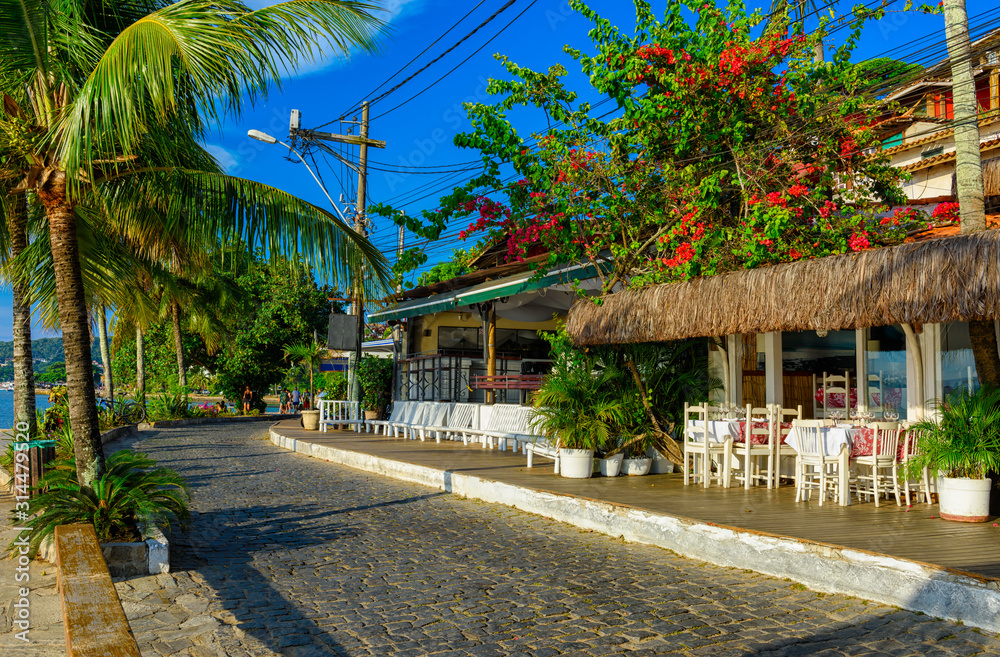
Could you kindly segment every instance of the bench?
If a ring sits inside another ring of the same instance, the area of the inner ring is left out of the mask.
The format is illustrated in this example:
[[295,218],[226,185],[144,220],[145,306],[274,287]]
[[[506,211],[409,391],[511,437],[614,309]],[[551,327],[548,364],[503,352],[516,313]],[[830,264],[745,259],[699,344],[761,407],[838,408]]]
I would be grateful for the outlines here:
[[59,590],[62,602],[67,654],[71,657],[140,657],[140,652],[124,612],[104,559],[92,524],[58,525],[55,530],[55,541],[58,569]]
[[506,451],[508,438],[513,442],[515,451],[517,450],[518,443],[522,442],[520,437],[528,433],[526,424],[528,408],[515,404],[493,404],[488,418],[479,429],[467,429],[466,432],[479,437],[483,443],[483,448],[493,448],[495,442],[501,451]]
[[450,410],[447,422],[434,426],[427,426],[421,427],[421,439],[427,433],[433,433],[439,444],[443,436],[455,441],[461,435],[463,444],[467,445],[471,436],[468,432],[469,429],[474,429],[478,427],[479,411],[479,404],[467,403],[457,403]]
[[[436,427],[447,426],[452,409],[453,404],[445,402],[430,403],[424,410],[422,417],[409,427],[410,437],[414,439],[414,435],[424,442],[429,428]],[[440,443],[440,434],[438,434],[436,442]]]
[[411,406],[415,402],[399,401],[394,402],[390,416],[387,420],[365,420],[366,432],[370,431],[374,433],[379,433],[378,428],[382,429],[381,433],[387,436],[389,435],[389,430],[392,425],[401,421],[405,414],[409,412]]
[[523,448],[527,456],[527,468],[533,467],[533,456],[542,456],[554,460],[554,474],[560,474],[560,462],[559,453],[560,447],[558,437],[554,440],[547,437],[536,431],[533,409],[529,409],[525,424],[529,433],[524,436],[525,440]]
[[393,437],[398,437],[401,433],[404,438],[408,437],[409,427],[421,421],[426,407],[426,403],[418,402],[407,402],[408,406],[398,420],[390,423]]
[[359,403],[355,402],[336,400],[319,400],[320,419],[319,424],[321,432],[327,432],[327,427],[333,425],[340,425],[357,426],[359,432],[366,422],[360,416]]

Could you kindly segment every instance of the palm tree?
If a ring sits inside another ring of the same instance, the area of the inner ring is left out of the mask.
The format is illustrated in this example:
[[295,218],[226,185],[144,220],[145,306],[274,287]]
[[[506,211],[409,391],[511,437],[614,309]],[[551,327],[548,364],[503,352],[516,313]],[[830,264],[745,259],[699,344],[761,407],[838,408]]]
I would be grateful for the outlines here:
[[26,0],[0,7],[0,60],[30,88],[30,111],[16,106],[6,113],[29,116],[27,136],[15,154],[26,174],[15,191],[33,191],[45,208],[66,361],[71,426],[74,434],[78,482],[87,488],[105,469],[99,434],[91,363],[86,300],[77,234],[80,205],[92,188],[109,184],[148,198],[154,187],[169,192],[170,219],[197,217],[188,230],[208,234],[230,232],[267,245],[274,256],[302,251],[302,255],[344,286],[365,260],[386,282],[384,258],[365,240],[330,213],[267,186],[217,173],[187,169],[209,123],[240,114],[245,104],[263,101],[270,86],[280,82],[284,61],[294,67],[316,55],[320,39],[341,50],[354,46],[374,50],[374,33],[381,23],[368,12],[374,7],[351,0],[295,0],[252,12],[238,0],[129,3],[85,3],[78,0]]
[[315,409],[315,401],[313,393],[314,385],[314,370],[320,366],[322,360],[327,354],[328,349],[314,338],[310,343],[306,344],[293,345],[287,346],[284,350],[285,359],[300,364],[304,369],[308,367],[309,375],[309,392],[310,408]]

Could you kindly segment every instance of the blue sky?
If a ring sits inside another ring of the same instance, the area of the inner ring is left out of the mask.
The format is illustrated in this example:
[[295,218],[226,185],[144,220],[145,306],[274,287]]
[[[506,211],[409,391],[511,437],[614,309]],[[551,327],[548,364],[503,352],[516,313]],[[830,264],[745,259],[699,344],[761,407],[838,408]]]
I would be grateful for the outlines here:
[[[272,91],[266,102],[217,128],[205,144],[231,174],[271,184],[326,208],[330,204],[301,164],[286,161],[284,147],[256,142],[246,136],[247,129],[260,129],[286,141],[290,110],[302,111],[302,127],[313,128],[341,116],[475,7],[466,19],[382,89],[388,89],[444,51],[505,4],[505,0],[484,0],[481,4],[440,0],[384,0],[391,31],[383,40],[381,54],[331,55],[292,76],[281,89]],[[558,62],[565,64],[576,89],[583,90],[583,80],[562,48],[565,43],[588,51],[590,24],[570,10],[567,0],[516,0],[512,6],[439,62],[372,107],[371,137],[387,141],[387,149],[369,149],[370,160],[399,167],[441,166],[477,160],[475,153],[452,145],[453,135],[469,128],[461,103],[490,100],[484,93],[487,78],[505,75],[493,53],[505,54],[518,64],[539,70]],[[411,214],[436,206],[436,199],[464,178],[422,174],[403,174],[372,170],[369,176],[369,197],[374,202],[391,202]],[[943,17],[897,11],[867,28],[855,59],[883,56],[905,43],[929,34],[928,46],[943,39]],[[353,197],[355,175],[319,161],[319,171],[335,201],[342,192],[349,203]],[[590,6],[625,30],[635,24],[632,3],[625,0],[591,0]],[[384,221],[375,225],[372,240],[387,253],[395,252],[396,228]],[[0,289],[0,340],[11,340],[10,289]],[[464,246],[455,238],[430,250],[431,259],[446,257],[453,248]],[[989,0],[966,0],[971,18],[993,8]],[[395,111],[387,111],[424,89],[471,55],[469,60],[429,89]],[[523,122],[525,133],[545,127],[540,116]],[[483,48],[484,43],[524,10],[523,15]],[[351,126],[335,123],[322,129],[340,133]],[[266,0],[250,0],[253,7],[269,4]],[[904,2],[897,0],[888,8],[901,10]],[[665,3],[652,0],[654,9]]]

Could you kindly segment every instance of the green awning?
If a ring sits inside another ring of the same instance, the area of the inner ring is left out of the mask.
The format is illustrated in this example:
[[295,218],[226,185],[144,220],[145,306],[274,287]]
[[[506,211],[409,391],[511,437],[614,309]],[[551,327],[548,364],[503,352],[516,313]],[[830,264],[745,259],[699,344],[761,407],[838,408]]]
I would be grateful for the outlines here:
[[368,314],[368,321],[375,323],[417,316],[427,315],[510,296],[555,285],[590,279],[597,276],[597,271],[594,265],[568,265],[553,270],[539,278],[533,279],[537,272],[530,271],[433,296],[401,302]]

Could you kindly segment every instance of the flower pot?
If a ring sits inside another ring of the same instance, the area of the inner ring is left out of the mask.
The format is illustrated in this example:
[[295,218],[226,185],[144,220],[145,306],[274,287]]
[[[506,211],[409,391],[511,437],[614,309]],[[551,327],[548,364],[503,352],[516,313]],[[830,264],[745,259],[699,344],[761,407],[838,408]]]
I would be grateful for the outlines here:
[[649,472],[651,474],[666,474],[674,472],[675,464],[664,456],[654,448],[650,447],[647,451],[647,454],[652,460]]
[[990,493],[992,482],[989,478],[980,479],[952,478],[938,476],[938,490],[940,505],[940,516],[947,520],[966,522],[985,522],[989,516]]
[[640,458],[638,459],[623,459],[622,472],[627,475],[645,475],[649,473],[653,458]]
[[379,419],[379,410],[364,410],[364,416],[365,420],[375,420]]
[[320,411],[316,410],[307,410],[301,412],[302,424],[303,428],[308,431],[315,431],[319,429]]
[[593,472],[594,450],[572,449],[560,449],[559,453],[560,463],[560,472],[563,477],[570,478],[590,478]]
[[608,477],[616,477],[620,472],[624,454],[620,453],[607,458],[598,459],[600,475]]

